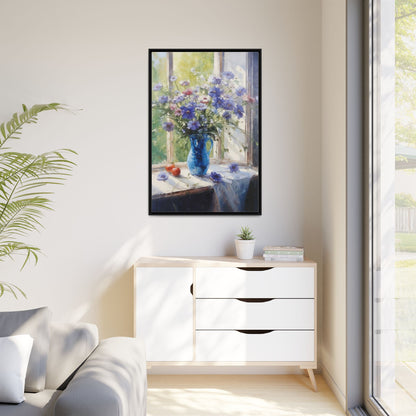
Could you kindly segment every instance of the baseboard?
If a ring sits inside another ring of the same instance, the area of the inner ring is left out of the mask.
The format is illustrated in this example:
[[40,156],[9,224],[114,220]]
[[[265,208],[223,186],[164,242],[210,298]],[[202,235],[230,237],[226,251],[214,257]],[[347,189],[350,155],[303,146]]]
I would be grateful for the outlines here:
[[148,369],[148,374],[157,375],[185,375],[208,374],[251,375],[259,374],[260,375],[274,374],[278,375],[291,374],[303,374],[304,372],[299,367],[291,366],[273,366],[269,367],[265,366],[245,366],[237,367],[233,366],[203,367],[179,366],[164,366],[162,367],[154,366]]
[[347,410],[346,399],[345,395],[344,395],[331,375],[324,365],[321,364],[321,369],[322,375],[330,389],[331,389],[337,399],[341,405],[344,411],[346,411]]

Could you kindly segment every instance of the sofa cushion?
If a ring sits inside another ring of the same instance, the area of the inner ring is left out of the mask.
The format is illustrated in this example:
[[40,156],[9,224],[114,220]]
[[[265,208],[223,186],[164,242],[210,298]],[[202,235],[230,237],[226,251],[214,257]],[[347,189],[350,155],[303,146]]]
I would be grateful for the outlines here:
[[15,335],[8,337],[0,337],[0,402],[17,404],[24,401],[24,390],[26,374],[33,342],[33,338],[29,335]]
[[27,334],[31,336],[34,340],[27,371],[25,383],[25,392],[39,392],[45,388],[46,370],[49,347],[49,331],[50,313],[47,307],[35,309],[20,311],[0,312],[0,337],[7,337],[13,335],[20,335]]
[[64,388],[64,384],[75,370],[80,366],[96,347],[98,344],[98,330],[96,325],[85,323],[51,323],[50,328],[50,346],[47,365],[46,388],[51,389]]
[[17,405],[11,404],[0,404],[0,415],[9,416],[54,416],[54,411],[55,403],[61,392],[54,390],[44,390],[37,393],[26,393],[25,395],[26,401]]
[[115,337],[103,340],[79,370],[56,402],[55,411],[56,416],[146,416],[146,406],[147,384],[145,351],[142,343],[136,338]]

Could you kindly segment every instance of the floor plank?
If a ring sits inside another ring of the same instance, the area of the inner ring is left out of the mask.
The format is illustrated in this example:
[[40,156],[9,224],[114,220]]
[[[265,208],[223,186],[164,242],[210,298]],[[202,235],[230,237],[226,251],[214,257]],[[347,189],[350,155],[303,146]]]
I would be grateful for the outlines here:
[[312,415],[331,416],[344,415],[343,410],[321,376],[316,377],[318,392],[313,391],[308,377],[300,375],[168,375],[148,375],[148,416],[260,416],[274,416],[278,415],[289,416]]
[[416,399],[416,374],[412,368],[404,363],[396,363],[396,371],[395,376],[396,378],[396,382],[402,389],[406,391],[411,398],[415,401]]

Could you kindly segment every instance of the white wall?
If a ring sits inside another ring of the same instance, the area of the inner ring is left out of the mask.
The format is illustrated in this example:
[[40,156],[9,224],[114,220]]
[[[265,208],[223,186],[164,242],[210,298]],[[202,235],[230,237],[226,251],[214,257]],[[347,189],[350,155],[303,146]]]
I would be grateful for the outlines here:
[[322,286],[323,290],[321,346],[321,362],[324,376],[345,410],[346,406],[346,268],[346,241],[347,237],[346,212],[347,205],[346,150],[346,11],[346,0],[322,0],[322,145],[322,225],[323,273]]
[[[321,17],[320,0],[215,0],[199,3],[192,0],[113,1],[107,0],[3,0],[1,4],[0,49],[2,61],[0,120],[5,120],[19,108],[20,103],[64,102],[80,112],[42,114],[39,125],[25,128],[22,145],[27,150],[36,152],[69,146],[79,152],[76,174],[57,192],[54,212],[48,214],[44,222],[45,230],[33,238],[42,248],[45,255],[36,267],[30,265],[22,272],[18,271],[20,264],[9,262],[0,264],[0,278],[17,284],[27,291],[28,301],[2,297],[0,309],[15,309],[44,305],[51,307],[55,320],[87,320],[98,323],[102,337],[133,334],[133,283],[129,268],[138,257],[148,255],[234,255],[233,238],[242,224],[252,227],[257,238],[257,252],[267,243],[304,245],[307,257],[321,262],[321,179],[320,172],[321,74]],[[257,217],[225,216],[147,216],[148,116],[148,74],[147,49],[164,48],[263,48],[263,187],[263,215]]]

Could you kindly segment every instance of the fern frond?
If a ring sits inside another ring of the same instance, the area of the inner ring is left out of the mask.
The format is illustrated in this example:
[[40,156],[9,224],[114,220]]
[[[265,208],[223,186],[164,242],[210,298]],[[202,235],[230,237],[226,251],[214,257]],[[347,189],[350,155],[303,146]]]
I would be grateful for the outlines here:
[[36,123],[38,119],[37,117],[41,112],[53,110],[65,109],[64,105],[57,103],[52,103],[48,104],[38,104],[28,108],[24,105],[22,105],[23,111],[22,113],[14,113],[10,121],[0,124],[0,148],[2,148],[6,142],[10,139],[18,139],[22,128],[25,124],[29,124]]
[[16,285],[9,283],[0,281],[0,297],[1,297],[7,292],[11,293],[15,298],[16,299],[18,299],[18,295],[22,295],[23,297],[27,298],[26,294],[18,287]]
[[32,257],[37,265],[38,259],[38,255],[40,252],[40,248],[26,244],[22,242],[14,241],[4,241],[0,243],[0,261],[4,261],[6,257],[12,259],[14,255],[19,254],[24,254],[25,258],[21,269],[21,271]]
[[51,201],[45,197],[34,196],[33,197],[20,199],[9,202],[7,205],[0,203],[0,211],[2,212],[2,216],[0,220],[0,239],[10,239],[13,235],[22,236],[29,232],[38,230],[41,226],[39,220],[41,219],[43,210],[51,210]]
[[[64,179],[70,175],[75,163],[68,159],[65,154],[77,154],[69,149],[65,149],[56,151],[44,153],[40,155],[12,152],[0,153],[0,193],[5,191],[5,189],[12,189],[17,182],[21,182],[27,185],[27,189],[52,184],[61,184]],[[22,189],[26,189],[24,185]]]
[[[37,231],[42,227],[41,220],[45,211],[52,209],[51,186],[62,185],[71,174],[75,164],[70,158],[77,153],[70,149],[62,149],[37,155],[6,150],[5,143],[9,140],[20,138],[22,127],[26,124],[32,124],[38,122],[38,115],[44,111],[64,109],[66,107],[57,103],[35,105],[29,108],[23,104],[23,112],[13,114],[12,118],[7,122],[0,124],[0,262],[8,258],[12,259],[17,255],[24,255],[22,270],[31,258],[38,263],[39,248],[18,240],[32,232]],[[22,290],[13,284],[5,282],[0,282],[0,297],[9,292],[17,298],[18,294],[26,296]]]
[[62,185],[72,170],[74,163],[65,157],[63,151],[56,151],[42,154],[38,156],[29,154],[22,154],[11,152],[0,154],[0,237],[8,238],[13,234],[21,236],[31,231],[38,230],[40,225],[39,221],[43,211],[50,210],[52,201],[48,197],[51,191],[43,191],[39,188],[51,185]]

